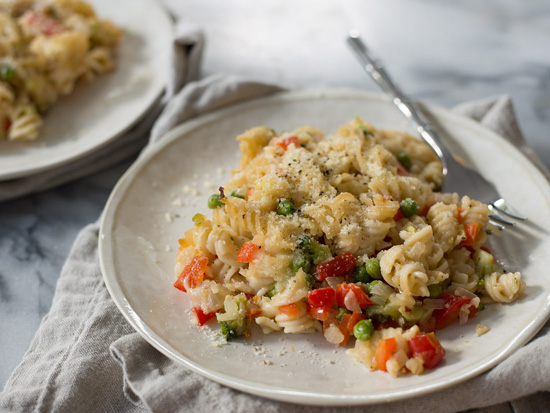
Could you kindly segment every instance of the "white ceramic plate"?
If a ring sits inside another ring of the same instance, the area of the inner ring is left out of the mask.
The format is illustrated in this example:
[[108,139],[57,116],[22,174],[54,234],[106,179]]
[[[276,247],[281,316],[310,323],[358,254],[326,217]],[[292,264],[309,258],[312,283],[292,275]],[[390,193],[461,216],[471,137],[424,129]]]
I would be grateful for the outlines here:
[[[420,395],[450,386],[479,374],[500,362],[529,340],[544,323],[550,314],[548,279],[550,240],[550,187],[542,176],[523,155],[500,137],[476,123],[444,109],[432,106],[426,107],[441,127],[458,145],[457,149],[497,185],[503,196],[530,218],[529,222],[493,241],[491,247],[500,258],[507,257],[506,264],[512,269],[521,269],[528,286],[524,297],[514,304],[492,306],[464,325],[437,332],[447,352],[445,360],[438,368],[419,376],[392,378],[389,374],[369,371],[345,354],[344,350],[327,343],[321,335],[254,334],[252,338],[219,347],[213,346],[207,327],[200,328],[190,322],[188,297],[172,287],[177,241],[192,224],[191,218],[197,211],[209,215],[206,198],[227,180],[230,169],[238,164],[239,156],[235,137],[249,127],[265,125],[281,131],[308,124],[318,127],[328,133],[334,133],[339,125],[359,115],[378,127],[412,131],[398,112],[379,95],[339,90],[287,93],[232,107],[183,124],[172,131],[155,147],[136,162],[119,182],[109,200],[101,229],[100,246],[101,266],[108,289],[120,310],[138,332],[162,353],[200,374],[231,387],[265,397],[300,403],[326,405],[349,405],[382,402]],[[474,330],[477,323],[487,324],[492,330],[478,338]],[[190,195],[190,189],[196,190],[199,195]]]
[[131,7],[128,2],[108,0],[92,0],[91,3],[101,18],[108,18],[124,30],[124,36],[116,57],[117,70],[110,74],[100,76],[92,84],[79,84],[72,94],[58,101],[45,116],[43,129],[37,141],[31,142],[16,142],[0,141],[0,181],[25,176],[56,167],[85,155],[113,140],[133,125],[157,100],[166,84],[169,55],[173,33],[173,23],[156,0],[133,0]]

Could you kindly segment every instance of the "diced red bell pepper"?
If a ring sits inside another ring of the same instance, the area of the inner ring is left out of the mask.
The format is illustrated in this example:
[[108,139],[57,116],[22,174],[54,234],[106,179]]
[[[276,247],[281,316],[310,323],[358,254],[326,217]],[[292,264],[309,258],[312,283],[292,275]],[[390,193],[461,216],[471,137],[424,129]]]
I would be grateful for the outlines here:
[[464,223],[464,228],[466,239],[461,242],[462,245],[473,245],[478,236],[479,233],[481,229],[481,224],[479,223],[466,223],[465,225]]
[[296,317],[300,314],[300,310],[297,304],[296,303],[286,304],[288,305],[279,306],[278,308],[280,312],[292,318]]
[[196,288],[202,283],[206,269],[208,265],[208,258],[204,256],[195,256],[187,266],[183,270],[181,274],[178,278],[174,284],[174,287],[186,293],[185,283],[190,288]]
[[329,277],[338,276],[342,276],[354,270],[356,266],[356,259],[350,252],[346,252],[322,263],[317,266],[317,279],[322,282]]
[[192,309],[196,317],[199,326],[202,326],[210,320],[215,317],[216,313],[215,312],[209,313],[204,313],[204,312],[200,306],[196,306],[192,307]]
[[51,36],[62,32],[65,30],[64,26],[59,22],[49,17],[45,14],[40,12],[30,11],[23,16],[23,21],[28,24],[37,27],[39,31],[43,34],[47,36]]
[[[440,297],[445,303],[445,308],[443,309],[434,310],[433,315],[435,318],[436,322],[435,329],[442,329],[448,326],[453,321],[459,317],[460,310],[462,306],[470,303],[471,298],[458,296],[450,293],[442,293]],[[479,308],[471,306],[469,312],[469,317],[471,317],[477,313],[478,309]]]
[[[369,298],[365,292],[357,285],[353,283],[343,283],[337,285],[336,293],[336,297],[337,305],[341,307],[345,307],[345,298],[347,294],[351,291],[355,296],[358,302],[360,309],[365,308],[373,305],[372,301]],[[352,308],[348,310],[353,310]]]
[[328,306],[315,307],[308,304],[307,307],[307,311],[309,315],[313,318],[323,322],[328,320],[332,312],[332,307]]
[[307,310],[311,317],[318,320],[323,321],[327,321],[332,311],[332,308],[336,300],[336,293],[333,288],[328,287],[310,291],[308,295],[308,305]]
[[284,136],[279,138],[275,140],[275,145],[279,146],[284,150],[286,151],[291,144],[294,144],[296,148],[300,147],[301,146],[298,138],[296,135],[287,135],[289,136]]
[[426,204],[423,208],[421,213],[419,214],[426,217],[432,205],[430,204]]
[[421,323],[419,323],[419,328],[421,332],[427,333],[435,331],[436,325],[436,320],[433,316]]
[[334,289],[330,287],[322,288],[310,291],[308,295],[308,302],[310,306],[317,307],[326,307],[324,306],[332,307],[332,306],[336,300],[336,293]]
[[394,216],[394,221],[398,222],[405,217],[401,209],[402,208],[399,208]]
[[257,253],[261,247],[251,242],[245,242],[241,247],[238,252],[237,258],[237,262],[245,263],[249,263],[253,261],[257,257]]
[[421,358],[424,362],[424,366],[428,368],[433,368],[437,366],[445,356],[445,351],[433,332],[428,334],[418,335],[408,340],[408,344],[412,354],[412,356]]
[[396,339],[393,337],[384,339],[379,342],[375,351],[374,362],[374,367],[382,371],[387,371],[386,363],[392,356],[396,349]]

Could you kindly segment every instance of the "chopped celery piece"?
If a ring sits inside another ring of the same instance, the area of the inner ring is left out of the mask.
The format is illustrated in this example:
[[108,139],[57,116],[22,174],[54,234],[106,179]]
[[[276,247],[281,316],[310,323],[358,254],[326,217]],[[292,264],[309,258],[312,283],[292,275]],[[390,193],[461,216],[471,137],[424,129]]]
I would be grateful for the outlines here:
[[489,275],[498,270],[498,268],[495,264],[493,255],[486,251],[480,249],[475,252],[473,257],[475,264],[476,272],[482,277]]
[[429,285],[428,288],[430,294],[430,298],[438,298],[442,293],[442,291],[443,289],[441,284],[431,284],[433,285]]
[[225,313],[218,314],[218,324],[220,327],[222,335],[229,341],[245,334],[249,327],[248,323],[248,319],[246,316],[246,306],[247,300],[245,294],[240,294],[235,296],[226,296],[224,304]]
[[390,304],[387,304],[383,306],[379,305],[375,305],[367,307],[366,310],[367,317],[374,319],[378,321],[385,321],[389,319],[398,320],[402,316],[397,307]]

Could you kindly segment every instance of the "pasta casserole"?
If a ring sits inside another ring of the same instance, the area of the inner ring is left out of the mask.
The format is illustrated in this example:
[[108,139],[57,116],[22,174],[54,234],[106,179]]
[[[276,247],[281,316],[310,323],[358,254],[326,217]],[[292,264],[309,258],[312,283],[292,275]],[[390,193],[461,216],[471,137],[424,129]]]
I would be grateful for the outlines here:
[[519,272],[504,272],[485,245],[487,234],[496,229],[490,224],[488,206],[467,196],[438,192],[442,182],[441,162],[426,144],[405,133],[377,129],[372,125],[357,118],[329,137],[313,127],[301,127],[292,132],[279,134],[266,127],[254,127],[238,137],[242,158],[231,179],[207,200],[213,218],[197,213],[193,218],[194,225],[182,238],[175,268],[177,279],[174,286],[190,295],[194,316],[199,326],[215,319],[227,340],[250,335],[250,327],[256,323],[264,332],[305,333],[321,332],[329,343],[350,347],[347,352],[370,369],[386,371],[395,376],[409,373],[418,374],[439,364],[446,353],[433,332],[474,317],[489,302],[508,303],[519,297],[526,287]]
[[70,94],[79,79],[91,81],[98,75],[111,71],[115,68],[113,61],[113,52],[122,37],[122,31],[108,20],[98,19],[91,5],[81,0],[0,0],[0,138],[11,140],[35,140],[39,135],[42,124],[42,115],[62,96]]

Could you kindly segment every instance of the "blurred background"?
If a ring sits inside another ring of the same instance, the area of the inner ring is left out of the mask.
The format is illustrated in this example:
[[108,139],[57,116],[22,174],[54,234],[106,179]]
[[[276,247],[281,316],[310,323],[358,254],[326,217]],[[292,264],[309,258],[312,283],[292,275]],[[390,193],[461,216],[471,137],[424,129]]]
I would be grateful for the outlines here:
[[203,75],[215,73],[234,73],[291,88],[304,88],[320,86],[349,87],[379,92],[378,88],[363,71],[345,44],[345,37],[352,27],[359,30],[365,42],[386,65],[394,80],[415,99],[450,107],[466,101],[508,93],[513,98],[519,121],[526,137],[546,164],[550,165],[550,51],[550,3],[544,0],[489,0],[481,2],[476,0],[442,1],[426,0],[347,0],[336,2],[328,0],[302,0],[294,2],[271,0],[252,2],[244,0],[218,1],[213,0],[191,1],[165,0],[168,6],[203,28],[207,39],[203,68]]

